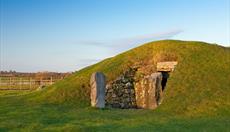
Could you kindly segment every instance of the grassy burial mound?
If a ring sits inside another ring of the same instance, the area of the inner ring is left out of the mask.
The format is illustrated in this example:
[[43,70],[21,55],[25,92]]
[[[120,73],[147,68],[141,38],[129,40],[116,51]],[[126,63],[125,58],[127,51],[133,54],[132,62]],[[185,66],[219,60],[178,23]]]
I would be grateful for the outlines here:
[[106,75],[108,82],[115,79],[130,68],[134,67],[138,67],[138,76],[144,75],[156,71],[156,63],[162,61],[178,61],[175,71],[171,74],[164,92],[164,101],[159,109],[163,111],[181,113],[189,115],[205,113],[210,113],[210,114],[219,110],[225,110],[230,107],[230,97],[226,94],[230,93],[230,49],[216,45],[200,42],[186,41],[164,40],[165,41],[160,41],[148,43],[108,59],[91,66],[85,68],[75,73],[71,76],[62,81],[61,81],[41,92],[37,98],[43,100],[43,99],[50,102],[70,102],[81,103],[87,105],[89,105],[90,88],[89,83],[90,76],[93,72],[100,71]]
[[[123,53],[111,58],[106,59],[98,63],[76,72],[65,79],[58,82],[53,85],[39,91],[24,95],[16,96],[8,96],[0,95],[0,131],[16,130],[29,131],[33,130],[70,131],[91,131],[89,130],[107,131],[111,130],[124,131],[128,130],[133,131],[148,131],[152,130],[175,131],[179,130],[184,131],[189,129],[192,131],[202,130],[209,131],[224,131],[229,130],[230,104],[230,48],[222,47],[214,44],[210,44],[202,42],[188,41],[165,40],[161,41],[151,42]],[[107,82],[111,82],[121,75],[125,73],[131,68],[138,68],[135,77],[141,77],[150,73],[156,72],[156,63],[162,61],[177,61],[178,63],[174,71],[170,75],[163,93],[163,101],[157,109],[153,110],[143,110],[127,109],[123,110],[117,109],[106,109],[100,110],[90,108],[90,78],[91,74],[97,71],[103,72],[107,78]]]

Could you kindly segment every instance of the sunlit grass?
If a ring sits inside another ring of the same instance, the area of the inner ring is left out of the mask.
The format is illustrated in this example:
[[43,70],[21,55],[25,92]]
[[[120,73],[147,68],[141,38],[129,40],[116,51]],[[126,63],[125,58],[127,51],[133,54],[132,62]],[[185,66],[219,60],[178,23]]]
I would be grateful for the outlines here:
[[[94,65],[85,68],[77,72],[63,80],[43,90],[21,96],[4,96],[11,93],[1,94],[0,99],[0,131],[8,130],[21,131],[41,130],[56,131],[88,131],[92,130],[105,131],[111,130],[122,131],[151,131],[149,130],[164,131],[226,131],[230,130],[230,100],[229,96],[230,90],[230,49],[201,42],[173,41],[166,40],[149,43],[98,63]],[[89,79],[91,74],[96,71],[102,71],[107,77],[107,81],[113,80],[129,67],[138,66],[142,67],[143,71],[155,71],[156,62],[165,60],[177,60],[178,64],[174,72],[170,75],[164,95],[164,99],[162,105],[154,111],[150,110],[131,110],[105,109],[101,110],[90,108],[89,97]]]

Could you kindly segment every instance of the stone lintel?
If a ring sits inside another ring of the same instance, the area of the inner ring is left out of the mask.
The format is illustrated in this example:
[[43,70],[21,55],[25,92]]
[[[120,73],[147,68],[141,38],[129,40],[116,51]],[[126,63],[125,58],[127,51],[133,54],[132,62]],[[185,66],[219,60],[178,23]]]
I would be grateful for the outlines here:
[[165,71],[163,72],[169,72],[174,71],[175,67],[178,63],[177,61],[167,61],[163,62],[158,62],[157,65],[157,71],[161,72]]

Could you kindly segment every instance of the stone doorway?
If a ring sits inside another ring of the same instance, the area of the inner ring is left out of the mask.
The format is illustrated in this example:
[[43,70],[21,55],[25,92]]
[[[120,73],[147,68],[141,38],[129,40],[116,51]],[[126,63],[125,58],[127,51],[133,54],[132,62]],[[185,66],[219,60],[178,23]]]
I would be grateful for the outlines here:
[[163,92],[166,87],[167,81],[169,77],[169,72],[164,71],[160,73],[162,74],[162,75],[161,88],[162,86],[162,90]]
[[[92,95],[91,100],[91,105],[95,107],[94,102],[97,102],[97,104],[103,103],[105,107],[121,108],[124,109],[131,108],[135,108],[154,109],[161,104],[163,97],[163,91],[165,90],[167,82],[169,77],[169,73],[172,72],[177,64],[177,62],[161,62],[157,63],[157,72],[151,73],[149,75],[143,76],[140,79],[136,80],[135,76],[137,69],[135,68],[130,68],[123,74],[113,81],[107,83],[106,88],[105,86],[101,87],[100,83],[104,84],[105,83],[105,79],[101,79],[100,81],[94,79],[100,78],[96,76],[98,74],[93,74],[91,78],[91,95]],[[96,89],[103,89],[104,93],[99,90]],[[103,99],[99,98],[99,97],[103,96]],[[96,92],[96,94],[92,93],[92,92]],[[99,105],[97,106],[101,108],[100,106]]]

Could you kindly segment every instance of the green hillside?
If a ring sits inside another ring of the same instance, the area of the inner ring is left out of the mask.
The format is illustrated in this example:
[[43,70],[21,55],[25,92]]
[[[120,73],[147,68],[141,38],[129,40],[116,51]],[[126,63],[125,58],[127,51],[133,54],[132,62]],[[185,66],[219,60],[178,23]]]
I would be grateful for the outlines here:
[[[0,130],[8,130],[9,126],[3,119],[14,122],[24,115],[25,109],[30,112],[26,114],[32,118],[25,119],[27,123],[31,121],[35,122],[34,127],[28,128],[23,122],[22,130],[33,130],[37,128],[44,130],[57,130],[61,129],[78,130],[90,130],[91,126],[96,130],[107,130],[112,127],[115,130],[129,130],[136,131],[153,129],[151,130],[184,130],[191,127],[191,130],[229,130],[230,119],[230,49],[228,48],[202,42],[188,41],[165,40],[148,43],[123,53],[111,58],[106,59],[94,65],[85,68],[77,72],[65,79],[43,90],[20,96],[6,97],[0,95],[0,118]],[[111,81],[127,70],[130,67],[138,66],[142,70],[142,74],[147,74],[155,71],[156,63],[160,61],[170,61],[175,60],[179,62],[174,72],[172,72],[166,86],[163,103],[154,111],[146,110],[124,110],[112,109],[98,110],[90,108],[90,102],[89,98],[90,92],[89,82],[90,76],[93,72],[100,71],[106,75],[107,81]],[[43,118],[49,119],[56,116],[50,116],[53,114],[63,119],[59,124],[55,124],[55,120],[46,126],[43,122]],[[41,113],[46,113],[40,117],[37,114]],[[15,113],[9,113],[10,110],[15,110]],[[91,120],[82,118],[94,118]],[[126,124],[130,122],[130,125]],[[18,128],[18,126],[13,127]]]
[[41,96],[47,100],[54,102],[71,101],[77,102],[79,100],[89,105],[89,80],[92,73],[96,71],[102,71],[108,77],[107,81],[113,80],[130,67],[137,65],[143,68],[147,73],[155,70],[156,64],[157,61],[177,60],[179,63],[176,69],[172,74],[167,85],[164,102],[160,109],[165,111],[184,112],[187,114],[194,114],[206,112],[213,112],[223,107],[230,106],[230,99],[227,95],[230,91],[230,50],[226,48],[201,42],[191,42],[167,40],[165,41],[161,41],[144,44],[144,45],[103,61],[97,64],[88,67],[81,70],[70,77],[58,83],[44,91]]

